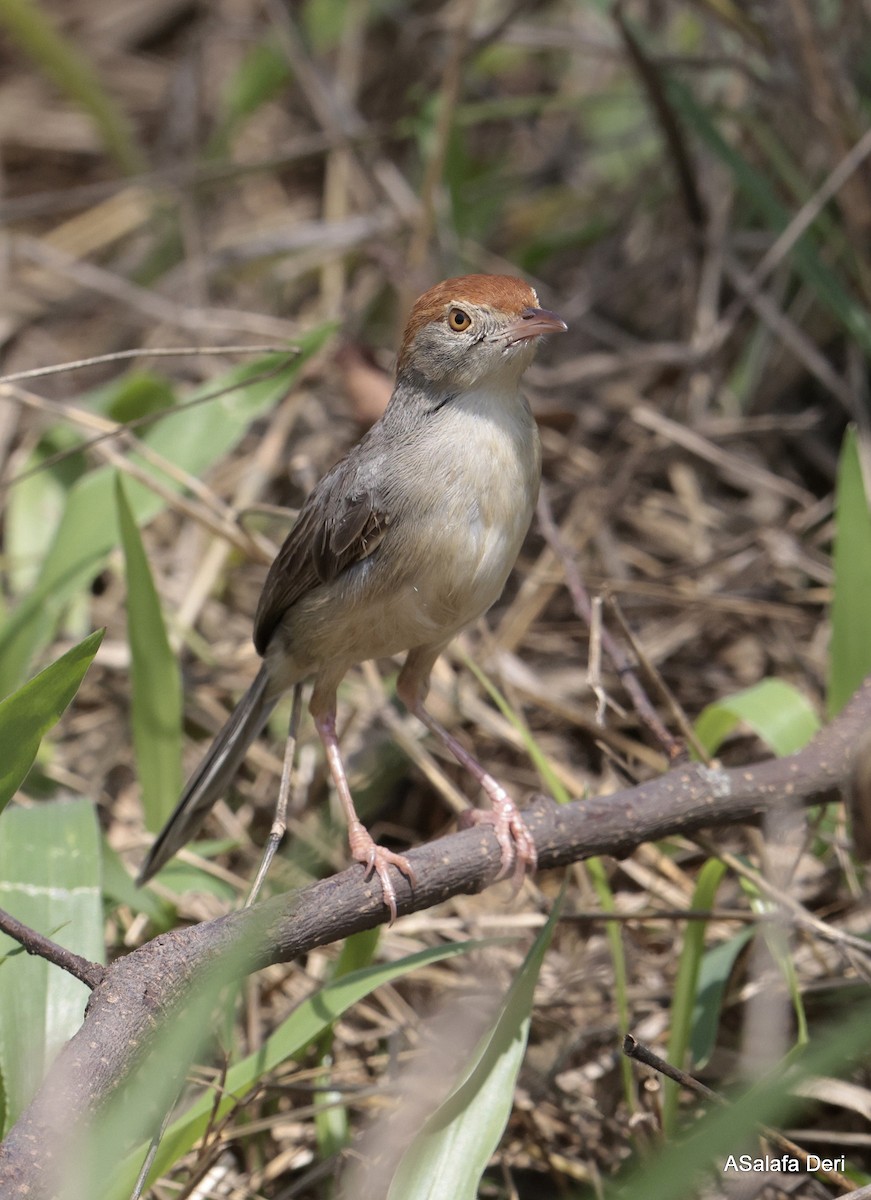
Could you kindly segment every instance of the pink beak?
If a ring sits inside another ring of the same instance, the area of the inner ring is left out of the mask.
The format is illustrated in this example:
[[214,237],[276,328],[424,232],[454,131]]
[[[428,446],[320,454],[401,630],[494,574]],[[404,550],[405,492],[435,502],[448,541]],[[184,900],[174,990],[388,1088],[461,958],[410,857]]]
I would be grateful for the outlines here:
[[566,322],[556,314],[546,309],[530,307],[522,312],[520,316],[508,326],[500,336],[505,338],[508,345],[545,335],[564,332],[568,329]]

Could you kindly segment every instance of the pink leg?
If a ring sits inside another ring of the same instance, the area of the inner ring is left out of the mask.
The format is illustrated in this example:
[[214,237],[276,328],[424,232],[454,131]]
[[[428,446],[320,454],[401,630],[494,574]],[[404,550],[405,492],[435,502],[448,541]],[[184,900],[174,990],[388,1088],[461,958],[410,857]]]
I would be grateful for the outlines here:
[[388,869],[391,864],[405,875],[413,887],[415,880],[414,873],[407,859],[376,843],[359,819],[353,802],[336,735],[334,705],[330,710],[319,714],[313,712],[316,728],[324,747],[329,768],[348,824],[350,849],[352,858],[366,867],[365,878],[369,878],[373,873],[378,877],[382,890],[384,902],[389,911],[391,925],[397,917],[396,894]]
[[502,785],[429,713],[424,704],[431,668],[441,648],[435,651],[420,649],[410,651],[397,682],[397,691],[407,708],[438,738],[461,765],[472,774],[489,799],[492,810],[471,810],[463,815],[462,823],[485,823],[493,825],[501,853],[501,866],[498,878],[503,878],[513,871],[513,883],[516,890],[521,886],[526,871],[534,872],[537,865],[537,853],[533,839],[516,805]]

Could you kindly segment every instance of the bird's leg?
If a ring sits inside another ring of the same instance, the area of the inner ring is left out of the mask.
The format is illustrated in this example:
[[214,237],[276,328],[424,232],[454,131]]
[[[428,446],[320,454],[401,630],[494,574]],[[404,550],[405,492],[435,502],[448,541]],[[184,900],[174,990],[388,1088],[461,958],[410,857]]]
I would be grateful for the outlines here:
[[501,866],[498,878],[503,878],[513,871],[513,882],[516,890],[521,885],[525,871],[534,872],[537,865],[537,853],[533,839],[515,803],[506,790],[477,760],[426,708],[424,702],[428,689],[431,669],[442,648],[435,649],[417,648],[409,653],[397,680],[397,692],[405,705],[445,746],[460,764],[471,773],[487,796],[491,805],[491,811],[473,809],[463,816],[466,823],[492,823],[501,851]]
[[258,871],[245,903],[246,908],[254,904],[278,847],[286,831],[287,810],[291,789],[292,774],[295,760],[302,694],[302,684],[294,685],[292,705],[278,796],[273,821]]
[[381,885],[384,902],[390,914],[390,924],[395,921],[397,914],[395,889],[388,870],[388,865],[394,865],[414,886],[415,878],[413,869],[405,857],[377,844],[359,819],[354,804],[343,763],[336,733],[334,696],[324,706],[316,688],[310,707],[317,731],[324,747],[328,765],[348,824],[350,852],[353,859],[365,866],[367,880],[374,872]]

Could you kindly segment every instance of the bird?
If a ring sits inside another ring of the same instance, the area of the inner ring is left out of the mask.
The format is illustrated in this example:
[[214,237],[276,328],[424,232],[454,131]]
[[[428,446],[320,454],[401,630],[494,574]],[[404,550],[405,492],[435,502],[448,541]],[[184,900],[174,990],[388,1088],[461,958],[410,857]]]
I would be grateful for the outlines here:
[[383,415],[312,490],[269,569],[254,617],[253,642],[263,664],[189,781],[175,809],[149,851],[136,882],[144,884],[191,839],[218,798],[227,790],[249,747],[283,694],[313,680],[309,706],[348,825],[351,858],[365,866],[365,878],[377,877],[391,922],[397,917],[397,901],[391,866],[415,884],[409,859],[376,843],[356,814],[336,735],[337,688],[350,668],[364,661],[405,653],[395,690],[403,703],[473,776],[490,801],[490,810],[474,810],[474,819],[492,824],[500,847],[500,878],[513,871],[518,882],[536,865],[535,842],[505,788],[435,719],[425,706],[432,666],[455,635],[487,611],[500,596],[530,526],[540,485],[541,455],[537,426],[519,384],[542,336],[567,331],[565,320],[540,305],[535,291],[525,280],[507,275],[471,274],[442,281],[420,296],[411,308],[397,356],[393,392]]

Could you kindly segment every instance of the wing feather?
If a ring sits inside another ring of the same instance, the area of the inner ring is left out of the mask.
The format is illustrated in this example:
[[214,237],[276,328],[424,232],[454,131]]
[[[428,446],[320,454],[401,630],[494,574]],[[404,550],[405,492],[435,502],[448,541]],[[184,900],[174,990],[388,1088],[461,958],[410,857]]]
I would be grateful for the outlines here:
[[334,466],[311,493],[271,566],[260,597],[254,623],[254,644],[259,654],[263,655],[284,613],[309,592],[321,584],[331,582],[350,566],[371,554],[380,543],[391,519],[384,496],[372,481],[379,476],[377,454],[374,460],[369,453],[365,479],[358,465],[361,442],[349,456]]

